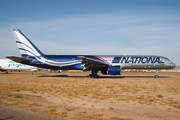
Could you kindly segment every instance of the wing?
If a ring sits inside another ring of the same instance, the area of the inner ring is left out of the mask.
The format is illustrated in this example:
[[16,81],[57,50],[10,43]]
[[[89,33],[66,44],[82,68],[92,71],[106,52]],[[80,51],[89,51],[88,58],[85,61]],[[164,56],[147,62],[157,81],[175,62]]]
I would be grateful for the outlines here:
[[14,61],[19,63],[28,64],[34,60],[32,60],[21,57],[10,56],[6,56],[6,58],[8,58]]
[[89,69],[92,68],[100,68],[107,67],[110,65],[104,61],[99,59],[98,61],[98,59],[94,59],[89,57],[83,56],[76,56],[82,60],[81,62],[83,66],[84,64],[85,68],[83,70]]

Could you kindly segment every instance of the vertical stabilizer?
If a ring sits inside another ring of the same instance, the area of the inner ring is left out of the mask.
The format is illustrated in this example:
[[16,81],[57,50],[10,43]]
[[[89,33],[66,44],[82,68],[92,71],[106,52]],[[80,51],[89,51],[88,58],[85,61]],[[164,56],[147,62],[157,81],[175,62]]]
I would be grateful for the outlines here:
[[35,56],[40,56],[44,54],[29,40],[19,29],[12,29],[12,32],[16,41],[18,47],[22,57]]

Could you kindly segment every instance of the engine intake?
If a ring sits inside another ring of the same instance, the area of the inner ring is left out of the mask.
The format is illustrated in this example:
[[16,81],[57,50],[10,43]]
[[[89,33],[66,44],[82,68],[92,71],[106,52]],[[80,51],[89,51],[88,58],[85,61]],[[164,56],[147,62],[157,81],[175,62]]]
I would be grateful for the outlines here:
[[121,72],[121,66],[109,66],[109,67],[102,69],[101,72],[103,74],[118,75],[121,75],[122,70]]

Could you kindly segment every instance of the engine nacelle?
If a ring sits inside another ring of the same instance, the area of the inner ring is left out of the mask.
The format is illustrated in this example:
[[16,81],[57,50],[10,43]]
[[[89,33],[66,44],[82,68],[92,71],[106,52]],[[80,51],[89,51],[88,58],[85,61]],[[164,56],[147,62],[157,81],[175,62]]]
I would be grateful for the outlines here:
[[101,70],[101,73],[104,74],[117,75],[121,75],[122,70],[121,72],[121,66],[110,66],[107,68],[105,68]]

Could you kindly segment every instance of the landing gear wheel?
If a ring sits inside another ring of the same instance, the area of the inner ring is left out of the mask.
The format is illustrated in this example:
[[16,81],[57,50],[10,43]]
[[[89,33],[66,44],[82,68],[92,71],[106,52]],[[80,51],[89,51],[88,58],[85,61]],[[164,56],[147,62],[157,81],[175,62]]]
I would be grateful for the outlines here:
[[160,76],[156,75],[153,77],[157,78]]
[[87,77],[94,78],[99,78],[99,75],[95,74],[96,75],[89,74],[89,76]]
[[88,77],[92,78],[92,74],[91,75],[90,73]]

